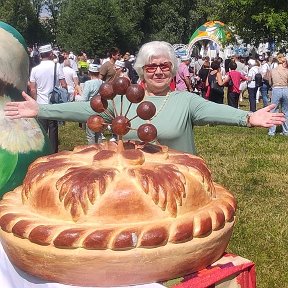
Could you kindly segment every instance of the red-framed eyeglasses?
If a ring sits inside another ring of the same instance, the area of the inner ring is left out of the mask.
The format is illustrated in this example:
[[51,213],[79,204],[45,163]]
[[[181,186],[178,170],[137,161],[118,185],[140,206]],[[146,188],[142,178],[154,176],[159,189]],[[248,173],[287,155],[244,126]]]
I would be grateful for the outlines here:
[[159,67],[162,72],[167,72],[171,70],[172,64],[171,62],[165,62],[163,63],[158,64],[154,63],[148,64],[143,66],[143,69],[148,73],[155,73],[158,67]]

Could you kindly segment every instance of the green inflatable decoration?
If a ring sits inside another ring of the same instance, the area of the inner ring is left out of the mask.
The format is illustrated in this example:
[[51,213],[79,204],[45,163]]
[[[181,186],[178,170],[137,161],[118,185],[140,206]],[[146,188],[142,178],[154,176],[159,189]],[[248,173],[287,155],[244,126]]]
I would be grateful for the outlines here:
[[199,27],[192,35],[188,43],[189,51],[195,43],[201,40],[209,40],[213,41],[219,45],[221,47],[225,46],[226,44],[234,39],[234,37],[231,31],[227,25],[220,21],[209,21]]
[[51,148],[47,137],[35,119],[22,119],[12,120],[5,117],[3,109],[6,103],[10,101],[19,101],[23,100],[21,92],[26,90],[29,73],[29,58],[27,52],[27,47],[24,39],[20,33],[11,26],[3,22],[0,22],[0,90],[0,125],[1,129],[0,136],[0,199],[7,192],[21,185],[30,164],[39,157],[51,153]]

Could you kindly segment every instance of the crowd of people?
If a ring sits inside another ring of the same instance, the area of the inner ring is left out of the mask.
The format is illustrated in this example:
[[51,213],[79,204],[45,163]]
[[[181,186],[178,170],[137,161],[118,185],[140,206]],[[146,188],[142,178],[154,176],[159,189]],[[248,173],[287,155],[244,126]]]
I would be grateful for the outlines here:
[[[52,46],[46,45],[39,47],[36,54],[32,50],[30,56],[32,68],[28,85],[28,92],[38,105],[32,116],[38,116],[51,141],[54,152],[58,152],[58,124],[60,120],[69,120],[85,122],[90,114],[94,114],[88,103],[92,96],[96,95],[102,83],[106,81],[112,81],[119,76],[128,77],[132,83],[139,83],[146,89],[146,94],[151,96],[149,100],[154,99],[156,106],[165,98],[165,103],[160,105],[160,110],[165,109],[167,114],[162,117],[166,121],[157,125],[158,132],[168,120],[166,116],[176,113],[167,113],[168,104],[176,101],[171,107],[182,117],[184,106],[191,107],[191,125],[187,126],[187,118],[183,124],[186,130],[188,126],[191,132],[183,131],[177,135],[177,129],[173,132],[175,137],[171,143],[171,136],[162,139],[163,143],[171,144],[177,138],[177,144],[175,148],[194,153],[194,148],[192,126],[196,124],[214,123],[246,125],[242,118],[248,117],[246,112],[238,109],[244,89],[248,88],[250,107],[250,112],[256,112],[257,95],[261,94],[263,106],[268,108],[256,115],[268,117],[263,123],[256,120],[255,126],[264,126],[269,128],[269,135],[275,135],[276,124],[282,124],[282,134],[288,136],[287,120],[280,123],[278,118],[280,114],[270,112],[277,112],[280,106],[287,119],[288,115],[288,72],[286,58],[281,54],[277,55],[276,59],[262,55],[255,59],[245,59],[235,56],[224,61],[220,58],[211,59],[199,57],[193,60],[188,54],[178,58],[171,45],[165,42],[153,41],[143,46],[136,57],[128,52],[121,55],[120,50],[114,47],[110,49],[106,59],[95,58],[90,60],[83,51],[77,56],[67,51],[53,51]],[[63,105],[52,106],[43,104],[49,104],[49,96],[55,85],[67,89],[70,96],[70,102],[77,102],[72,107]],[[100,133],[95,133],[86,126],[87,140],[88,144],[98,143],[104,136]],[[228,104],[216,107],[211,103],[223,104],[225,87],[227,87],[227,96]],[[200,114],[194,109],[197,103],[204,107]],[[164,89],[158,89],[161,83],[166,85]],[[26,98],[26,104],[32,104],[30,98]],[[81,108],[86,110],[84,120]],[[144,69],[151,64],[155,65],[150,69]],[[90,107],[84,109],[83,102]],[[236,109],[237,110],[229,110],[228,105]],[[41,107],[45,108],[45,113],[41,111]],[[21,117],[27,116],[25,111]],[[270,90],[272,90],[272,95],[270,100]],[[189,104],[192,98],[194,104]],[[145,51],[146,46],[151,50]],[[73,115],[68,114],[73,110]],[[271,106],[269,102],[276,104]],[[234,117],[239,114],[238,119]],[[59,108],[62,115],[59,115]],[[18,114],[11,117],[18,117]],[[160,96],[158,100],[154,98]],[[106,120],[111,122],[111,118]],[[277,123],[272,122],[277,119]],[[186,135],[181,136],[182,132]]]
[[[273,111],[281,110],[288,119],[288,95],[287,91],[288,85],[288,67],[287,58],[282,53],[272,56],[268,53],[264,53],[261,55],[256,55],[256,57],[242,57],[235,55],[224,60],[219,57],[212,59],[208,57],[203,58],[200,56],[194,58],[190,58],[186,56],[181,57],[181,63],[176,78],[176,89],[190,91],[196,93],[209,100],[220,104],[224,104],[224,93],[226,87],[227,93],[227,104],[235,108],[239,108],[239,102],[243,102],[243,94],[247,89],[249,100],[249,110],[253,112],[257,111],[257,103],[262,102],[263,107],[267,107],[270,103],[277,105]],[[288,136],[288,127],[286,121],[282,126],[282,135]],[[267,134],[274,137],[276,131],[276,127],[272,127]]]
[[[176,75],[179,71],[179,63],[172,45],[163,41],[153,41],[145,44],[140,49],[133,67],[139,78],[138,82],[144,87],[145,93],[144,99],[153,103],[156,108],[156,113],[150,121],[157,129],[157,141],[161,144],[174,149],[194,154],[196,153],[193,129],[195,125],[215,124],[234,125],[250,127],[256,126],[270,128],[276,125],[280,125],[286,121],[283,113],[270,112],[277,105],[271,105],[253,112],[245,111],[204,99],[197,94],[186,91],[178,91],[171,83],[175,82]],[[24,101],[7,103],[4,109],[6,116],[12,119],[16,119],[24,117],[37,117],[48,120],[85,122],[90,116],[95,114],[88,101],[72,102],[60,104],[48,104],[49,99],[46,104],[38,102],[38,92],[34,98],[23,92]],[[110,81],[117,75],[116,62],[121,61],[119,49],[113,48],[107,61],[99,67],[99,77],[95,81],[103,80]],[[135,116],[138,104],[131,104],[125,97],[122,104],[117,96],[114,103],[117,107],[123,106],[123,111],[128,111],[126,117],[131,120],[131,127],[138,127],[147,121]],[[110,100],[108,108],[110,113],[100,113],[107,123],[112,123],[114,111],[113,104]],[[124,139],[137,139],[137,132],[132,128],[124,137]],[[207,73],[218,78],[219,62],[217,66],[212,65],[213,70]],[[44,60],[49,48],[44,46],[40,49],[40,55]],[[48,75],[53,76],[54,63],[51,59],[50,69],[45,76],[48,80]],[[61,65],[58,63],[58,78],[65,80],[61,72]],[[37,91],[41,88],[36,83]],[[30,82],[38,79],[30,78]],[[33,70],[41,65],[32,68],[31,75]],[[51,57],[53,52],[49,51]],[[220,82],[219,87],[224,83]],[[93,63],[87,67],[92,67]]]
[[[128,77],[132,83],[137,83],[138,76],[133,67],[135,56],[127,52],[123,55],[120,54],[120,50],[116,47],[112,47],[107,54],[107,58],[100,59],[97,55],[92,59],[88,57],[86,53],[82,52],[77,55],[66,50],[59,51],[48,44],[37,48],[30,49],[30,78],[28,84],[28,93],[36,100],[38,104],[46,104],[50,103],[50,98],[51,92],[54,86],[60,86],[66,89],[69,95],[70,102],[76,101],[90,101],[91,97],[97,94],[102,83],[106,81],[112,81],[117,77]],[[54,153],[58,151],[58,129],[59,121],[48,119],[39,119],[45,131],[48,133]],[[103,133],[96,133],[92,131],[83,123],[79,125],[86,129],[87,140],[88,144],[97,143],[105,139]],[[114,134],[110,140],[115,140],[116,136]]]

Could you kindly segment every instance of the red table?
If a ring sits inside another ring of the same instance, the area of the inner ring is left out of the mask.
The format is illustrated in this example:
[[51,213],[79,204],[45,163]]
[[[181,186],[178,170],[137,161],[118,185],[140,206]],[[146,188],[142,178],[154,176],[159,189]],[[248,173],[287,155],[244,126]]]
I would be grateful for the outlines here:
[[194,273],[186,276],[182,279],[180,283],[172,286],[174,288],[216,288],[256,288],[256,281],[255,264],[249,260],[236,255],[226,253],[217,261],[213,264],[204,269]]

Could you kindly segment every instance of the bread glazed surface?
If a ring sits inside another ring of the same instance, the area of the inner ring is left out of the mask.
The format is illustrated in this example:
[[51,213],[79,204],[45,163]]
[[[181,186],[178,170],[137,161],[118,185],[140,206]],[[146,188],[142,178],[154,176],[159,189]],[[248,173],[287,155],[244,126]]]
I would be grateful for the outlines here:
[[17,266],[30,274],[61,283],[88,286],[102,286],[138,284],[159,281],[181,276],[205,267],[220,258],[226,248],[231,235],[235,216],[236,202],[233,196],[225,189],[212,181],[209,169],[201,158],[180,152],[170,150],[166,147],[129,142],[119,144],[109,142],[96,145],[76,147],[73,152],[64,152],[40,158],[31,164],[22,186],[6,194],[0,205],[1,242],[10,260]]

